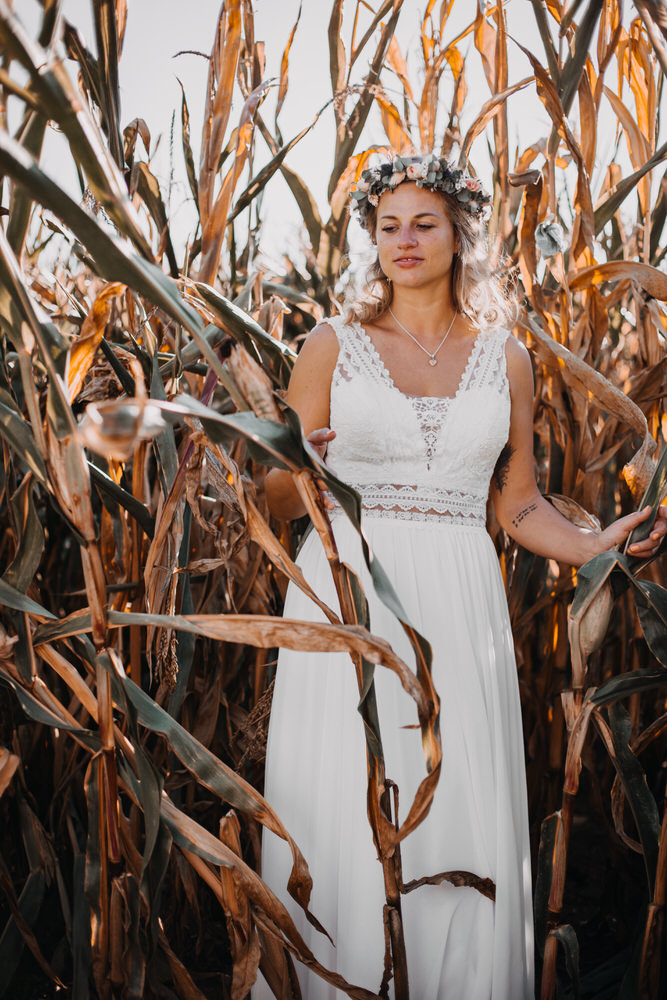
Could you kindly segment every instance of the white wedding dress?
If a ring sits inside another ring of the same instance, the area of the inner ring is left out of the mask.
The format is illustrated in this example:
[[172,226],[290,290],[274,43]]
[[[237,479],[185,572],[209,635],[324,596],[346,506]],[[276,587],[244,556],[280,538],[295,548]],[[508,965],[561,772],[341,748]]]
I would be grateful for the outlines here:
[[[485,526],[489,482],[509,430],[510,400],[505,359],[507,331],[491,328],[478,334],[454,398],[411,397],[399,392],[370,339],[359,324],[330,319],[341,348],[331,387],[331,426],[336,432],[326,462],[362,496],[364,534],[392,582],[409,620],[429,641],[433,650],[433,680],[441,701],[442,771],[429,816],[402,844],[403,881],[452,870],[465,870],[496,882],[495,904],[472,887],[423,886],[401,897],[411,1000],[533,1000],[533,959],[529,845],[521,716],[508,610],[496,553]],[[383,976],[383,880],[366,814],[366,753],[354,665],[347,654],[280,652],[267,749],[265,794],[304,853],[314,881],[311,908],[336,945],[312,928],[285,889],[292,861],[286,843],[264,830],[262,876],[288,907],[301,934],[320,961],[353,983],[377,993]],[[378,665],[375,680],[387,775],[399,785],[401,822],[426,771],[415,706],[392,673]],[[414,666],[414,655],[399,622],[376,595],[362,557],[358,536],[339,508],[332,518],[341,556],[359,575],[369,602],[371,632],[388,640],[405,662]],[[297,561],[319,596],[338,611],[331,575],[317,533],[310,532]],[[304,1000],[336,1000],[345,996],[297,962]],[[310,600],[290,584],[284,612],[287,618],[325,620]],[[273,995],[259,975],[252,1000],[266,1000]]]

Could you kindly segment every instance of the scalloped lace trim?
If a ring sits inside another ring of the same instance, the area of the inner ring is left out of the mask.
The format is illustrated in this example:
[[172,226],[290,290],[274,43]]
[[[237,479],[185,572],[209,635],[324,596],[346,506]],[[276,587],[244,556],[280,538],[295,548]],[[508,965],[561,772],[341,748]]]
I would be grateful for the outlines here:
[[485,527],[487,497],[478,493],[432,487],[382,483],[376,484],[361,484],[352,482],[348,483],[361,495],[362,509],[366,516],[386,516],[408,520],[437,520],[445,518],[469,525]]

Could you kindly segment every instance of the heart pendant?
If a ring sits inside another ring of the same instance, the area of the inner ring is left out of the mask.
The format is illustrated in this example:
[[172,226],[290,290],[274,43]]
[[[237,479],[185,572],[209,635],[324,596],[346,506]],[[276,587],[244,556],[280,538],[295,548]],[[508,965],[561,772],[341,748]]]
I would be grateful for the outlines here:
[[437,359],[435,358],[430,358],[428,363],[429,363],[430,366],[436,366],[437,364]]

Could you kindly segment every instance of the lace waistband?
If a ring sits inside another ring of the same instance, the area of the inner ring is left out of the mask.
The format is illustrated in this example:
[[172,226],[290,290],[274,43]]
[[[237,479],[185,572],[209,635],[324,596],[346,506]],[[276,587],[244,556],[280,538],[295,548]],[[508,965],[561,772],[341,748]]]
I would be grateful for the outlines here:
[[377,484],[361,484],[352,482],[348,483],[361,495],[362,509],[366,517],[383,517],[421,521],[446,519],[472,526],[486,528],[486,508],[487,496],[478,492],[472,492],[444,489],[444,488],[381,483]]

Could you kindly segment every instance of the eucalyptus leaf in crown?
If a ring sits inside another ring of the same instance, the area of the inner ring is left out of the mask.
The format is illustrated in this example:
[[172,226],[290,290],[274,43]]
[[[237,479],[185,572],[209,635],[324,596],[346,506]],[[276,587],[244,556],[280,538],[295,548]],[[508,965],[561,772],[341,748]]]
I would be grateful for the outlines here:
[[368,228],[368,218],[369,206],[376,207],[382,194],[406,181],[416,182],[417,186],[445,193],[454,197],[468,213],[476,217],[485,217],[492,197],[484,189],[480,181],[445,159],[432,155],[397,156],[364,170],[351,193],[352,205],[363,228]]

